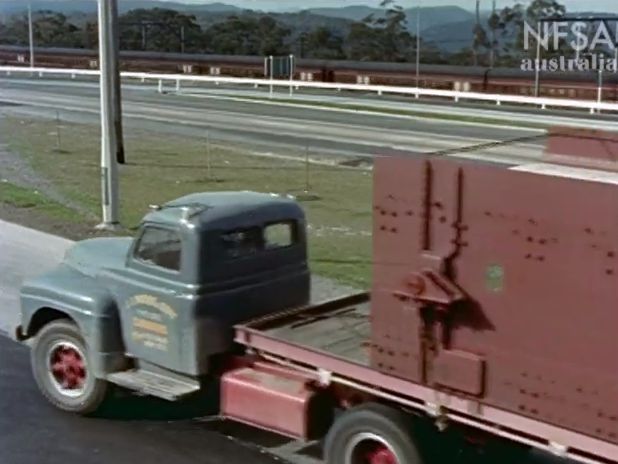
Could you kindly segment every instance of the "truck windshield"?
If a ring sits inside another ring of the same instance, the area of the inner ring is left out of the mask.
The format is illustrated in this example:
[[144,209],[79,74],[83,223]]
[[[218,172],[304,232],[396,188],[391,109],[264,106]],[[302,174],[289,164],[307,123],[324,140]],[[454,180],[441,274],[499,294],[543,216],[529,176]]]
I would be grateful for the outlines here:
[[146,227],[140,239],[135,252],[135,258],[142,262],[169,270],[176,271],[180,271],[181,267],[181,239],[177,232],[167,229],[155,227]]

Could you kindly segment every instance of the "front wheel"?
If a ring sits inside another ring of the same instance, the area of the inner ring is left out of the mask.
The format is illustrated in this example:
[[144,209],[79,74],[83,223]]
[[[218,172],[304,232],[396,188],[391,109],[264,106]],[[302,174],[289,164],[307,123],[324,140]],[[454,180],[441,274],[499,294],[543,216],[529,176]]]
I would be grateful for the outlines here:
[[87,347],[77,326],[69,321],[62,320],[50,323],[41,330],[34,341],[31,353],[31,362],[33,374],[40,391],[51,403],[60,409],[70,412],[84,415],[93,413],[100,407],[106,396],[108,388],[107,382],[96,378],[92,372]]
[[353,409],[343,414],[334,424],[326,439],[325,448],[325,458],[327,464],[424,464],[413,439],[411,422],[407,416],[394,409],[378,404],[367,404]]

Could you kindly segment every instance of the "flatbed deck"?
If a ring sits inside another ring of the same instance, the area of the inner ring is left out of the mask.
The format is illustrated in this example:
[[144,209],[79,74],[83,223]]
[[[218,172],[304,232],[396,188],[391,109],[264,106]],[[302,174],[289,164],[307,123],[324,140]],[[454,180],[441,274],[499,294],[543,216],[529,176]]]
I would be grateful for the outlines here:
[[364,293],[349,296],[320,304],[273,314],[235,327],[235,341],[268,361],[312,374],[323,382],[347,386],[408,408],[423,412],[432,417],[438,417],[488,432],[496,436],[512,440],[566,458],[588,464],[618,463],[618,446],[604,441],[534,419],[490,406],[475,398],[469,398],[442,391],[379,372],[370,366],[370,294]]
[[369,365],[369,343],[371,335],[369,307],[368,297],[360,296],[357,299],[366,301],[341,307],[327,307],[326,311],[310,312],[304,311],[288,314],[284,324],[281,319],[271,321],[277,323],[271,324],[262,322],[262,329],[265,334],[294,344],[301,344],[317,350],[364,365]]

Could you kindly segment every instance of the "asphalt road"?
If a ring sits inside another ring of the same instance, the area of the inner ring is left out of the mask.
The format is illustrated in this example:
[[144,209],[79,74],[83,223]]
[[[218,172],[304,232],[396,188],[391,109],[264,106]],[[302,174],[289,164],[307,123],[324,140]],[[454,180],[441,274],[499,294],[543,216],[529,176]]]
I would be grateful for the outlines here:
[[[473,146],[479,144],[540,135],[543,131],[502,126],[484,126],[475,124],[398,115],[379,115],[363,112],[342,111],[324,108],[293,107],[260,101],[247,101],[226,97],[220,91],[198,95],[158,94],[153,87],[135,85],[123,85],[125,126],[129,132],[133,128],[151,129],[161,132],[203,137],[207,134],[215,139],[248,144],[260,151],[277,151],[292,149],[303,151],[307,147],[315,153],[333,153],[349,155],[374,155],[391,150],[427,152]],[[99,104],[97,83],[78,81],[9,79],[0,77],[0,103],[7,102],[20,105],[4,110],[19,114],[55,117],[58,110],[63,120],[98,122]],[[544,143],[543,139],[527,143],[479,151],[478,155],[507,156],[523,159],[538,157]]]
[[134,464],[140,462],[152,464],[273,464],[279,461],[264,453],[258,446],[245,444],[227,437],[224,431],[225,425],[191,418],[191,414],[151,399],[130,397],[116,399],[114,406],[97,418],[84,418],[61,412],[49,405],[39,394],[29,371],[28,349],[0,336],[0,463],[5,464],[65,464],[69,463],[90,464]]

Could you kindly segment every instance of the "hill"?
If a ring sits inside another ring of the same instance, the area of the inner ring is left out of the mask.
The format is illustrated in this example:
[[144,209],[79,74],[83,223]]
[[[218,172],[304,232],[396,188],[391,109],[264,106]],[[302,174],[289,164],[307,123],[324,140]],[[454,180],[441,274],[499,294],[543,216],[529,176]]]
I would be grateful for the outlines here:
[[[445,6],[443,7],[422,7],[420,11],[421,19],[421,30],[426,30],[434,27],[439,26],[466,21],[474,21],[474,14],[458,6]],[[383,10],[362,5],[353,5],[341,8],[317,8],[304,10],[310,13],[325,16],[346,19],[352,21],[360,21],[372,14],[377,15],[381,15]],[[405,10],[407,16],[409,30],[416,31],[417,12],[417,8],[409,8]]]
[[[445,25],[467,21],[474,21],[474,14],[462,8],[455,6],[445,6],[441,7],[424,7],[420,9],[421,30],[425,31],[435,27]],[[417,12],[416,8],[405,9],[410,30],[416,31]]]
[[362,5],[352,5],[344,7],[310,8],[303,11],[309,12],[309,13],[323,16],[339,18],[355,21],[360,21],[372,14],[380,14],[382,10],[368,6]]

